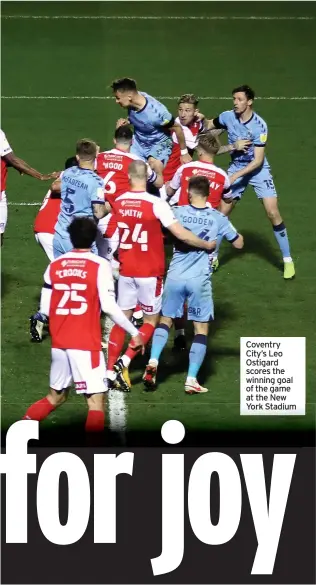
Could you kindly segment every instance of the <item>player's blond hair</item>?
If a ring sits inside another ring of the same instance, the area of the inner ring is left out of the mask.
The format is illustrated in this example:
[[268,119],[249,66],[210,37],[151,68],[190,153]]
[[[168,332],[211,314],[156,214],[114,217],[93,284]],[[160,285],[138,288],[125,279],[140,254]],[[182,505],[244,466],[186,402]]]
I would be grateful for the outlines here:
[[194,105],[195,109],[196,108],[199,102],[198,98],[193,94],[192,93],[190,94],[184,94],[180,97],[178,101],[178,105],[183,104],[181,103],[186,103]]
[[218,137],[211,132],[213,131],[208,131],[203,133],[199,135],[197,147],[199,147],[203,149],[207,154],[212,155],[216,155],[220,147],[220,143]]
[[135,160],[129,165],[128,170],[128,175],[131,181],[135,180],[138,181],[143,180],[147,181],[147,166],[145,162],[141,160]]

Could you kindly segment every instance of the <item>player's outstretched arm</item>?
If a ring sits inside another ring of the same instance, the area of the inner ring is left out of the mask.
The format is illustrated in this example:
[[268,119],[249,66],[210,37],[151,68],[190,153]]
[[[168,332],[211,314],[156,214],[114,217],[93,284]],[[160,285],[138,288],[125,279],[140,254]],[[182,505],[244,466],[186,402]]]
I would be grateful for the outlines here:
[[3,157],[6,163],[20,172],[20,173],[29,175],[39,180],[50,180],[58,177],[59,173],[55,172],[47,175],[43,174],[29,166],[24,160],[18,157],[12,152],[11,152]]
[[181,241],[185,243],[190,246],[205,250],[211,253],[215,249],[216,245],[216,240],[209,241],[203,240],[197,236],[192,232],[183,227],[179,222],[176,222],[171,225],[168,228],[172,235]]

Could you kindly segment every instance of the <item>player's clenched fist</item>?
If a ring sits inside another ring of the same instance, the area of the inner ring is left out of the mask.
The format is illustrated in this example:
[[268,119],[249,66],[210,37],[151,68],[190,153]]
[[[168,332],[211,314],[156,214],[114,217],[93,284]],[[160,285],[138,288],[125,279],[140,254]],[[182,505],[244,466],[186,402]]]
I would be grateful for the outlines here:
[[129,123],[129,122],[128,118],[124,119],[126,118],[120,118],[119,120],[118,118],[116,125],[116,129],[124,125],[128,125]]

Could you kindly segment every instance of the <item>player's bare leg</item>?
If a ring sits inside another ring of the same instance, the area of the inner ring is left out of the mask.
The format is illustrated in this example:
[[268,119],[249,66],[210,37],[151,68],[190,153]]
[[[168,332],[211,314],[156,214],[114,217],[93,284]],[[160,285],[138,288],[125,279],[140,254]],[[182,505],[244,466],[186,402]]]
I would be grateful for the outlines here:
[[24,416],[23,415],[23,420],[35,420],[39,421],[43,420],[53,411],[60,406],[67,400],[69,393],[69,388],[59,391],[50,388],[48,393],[45,397],[34,403],[28,408]]
[[173,319],[169,317],[162,316],[160,319],[159,324],[155,331],[152,345],[150,358],[145,370],[143,377],[144,386],[147,390],[152,391],[156,389],[157,383],[156,381],[158,364],[160,356],[167,342],[169,334],[170,329],[173,323]]
[[[139,352],[141,350],[135,350],[131,347],[128,348],[124,355],[119,359],[114,367],[117,374],[117,381],[119,385],[120,389],[126,392],[130,391],[131,385],[128,370],[130,363]],[[142,336],[144,341],[144,346],[148,343],[153,335],[156,326],[159,320],[159,313],[152,315],[144,313],[143,320],[144,320],[143,325],[139,328],[139,332]]]
[[85,427],[85,431],[88,433],[99,433],[104,431],[105,421],[105,397],[104,393],[96,393],[98,394],[86,395],[86,399],[88,408],[88,412]]
[[163,172],[164,167],[163,162],[151,156],[148,158],[148,163],[153,170],[158,174],[162,174]]
[[271,222],[276,239],[283,257],[284,267],[284,279],[292,279],[295,275],[295,270],[294,263],[291,256],[289,242],[286,228],[278,208],[278,202],[276,197],[266,197],[262,199],[267,216]]
[[197,375],[205,357],[207,346],[207,339],[209,324],[201,322],[194,322],[194,330],[195,336],[190,350],[189,359],[189,368],[187,378],[185,384],[185,392],[188,394],[199,394],[208,392],[208,389],[201,386],[197,380]]

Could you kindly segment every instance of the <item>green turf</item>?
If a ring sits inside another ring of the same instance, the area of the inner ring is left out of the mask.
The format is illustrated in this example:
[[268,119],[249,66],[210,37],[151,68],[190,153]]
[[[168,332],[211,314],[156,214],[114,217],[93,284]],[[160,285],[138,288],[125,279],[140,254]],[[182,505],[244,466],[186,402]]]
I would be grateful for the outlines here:
[[[315,426],[316,353],[315,314],[315,260],[316,238],[314,226],[316,167],[313,160],[315,105],[313,101],[257,101],[257,112],[267,120],[269,127],[268,155],[280,197],[280,207],[287,225],[298,276],[293,282],[283,282],[278,249],[271,228],[252,191],[248,190],[232,219],[245,238],[245,251],[239,255],[223,245],[220,270],[213,278],[216,320],[211,330],[208,353],[203,371],[205,384],[212,390],[206,395],[187,397],[183,391],[186,361],[166,350],[160,373],[160,387],[155,394],[145,395],[139,382],[145,361],[139,359],[132,371],[133,391],[126,399],[129,429],[157,429],[167,419],[178,418],[190,429],[307,429]],[[114,77],[124,75],[135,76],[143,89],[155,95],[174,96],[193,91],[201,96],[226,96],[234,85],[246,82],[255,87],[259,96],[316,96],[316,78],[312,75],[316,48],[315,21],[172,20],[36,20],[4,19],[2,23],[2,95],[7,96],[110,96],[109,84]],[[38,208],[13,205],[18,202],[40,202],[45,195],[46,185],[11,171],[8,181],[9,220],[2,257],[2,427],[21,417],[27,405],[42,396],[47,389],[50,358],[49,340],[38,346],[29,343],[28,317],[36,309],[46,257],[34,240],[32,224]],[[91,136],[105,148],[110,146],[115,121],[123,112],[110,100],[27,100],[5,99],[2,103],[2,125],[16,153],[44,172],[61,169],[65,159],[73,153],[75,141],[85,135]],[[239,340],[240,336],[307,336],[307,409],[305,417],[239,417]],[[149,3],[115,3],[3,2],[1,14],[48,15],[241,15],[316,16],[315,3],[205,3]],[[75,396],[43,424],[47,427],[85,418],[85,402]],[[200,103],[201,110],[211,117],[230,107],[229,100],[205,100]],[[168,100],[165,104],[176,113],[176,101]],[[228,158],[224,157],[217,162],[227,168]]]

